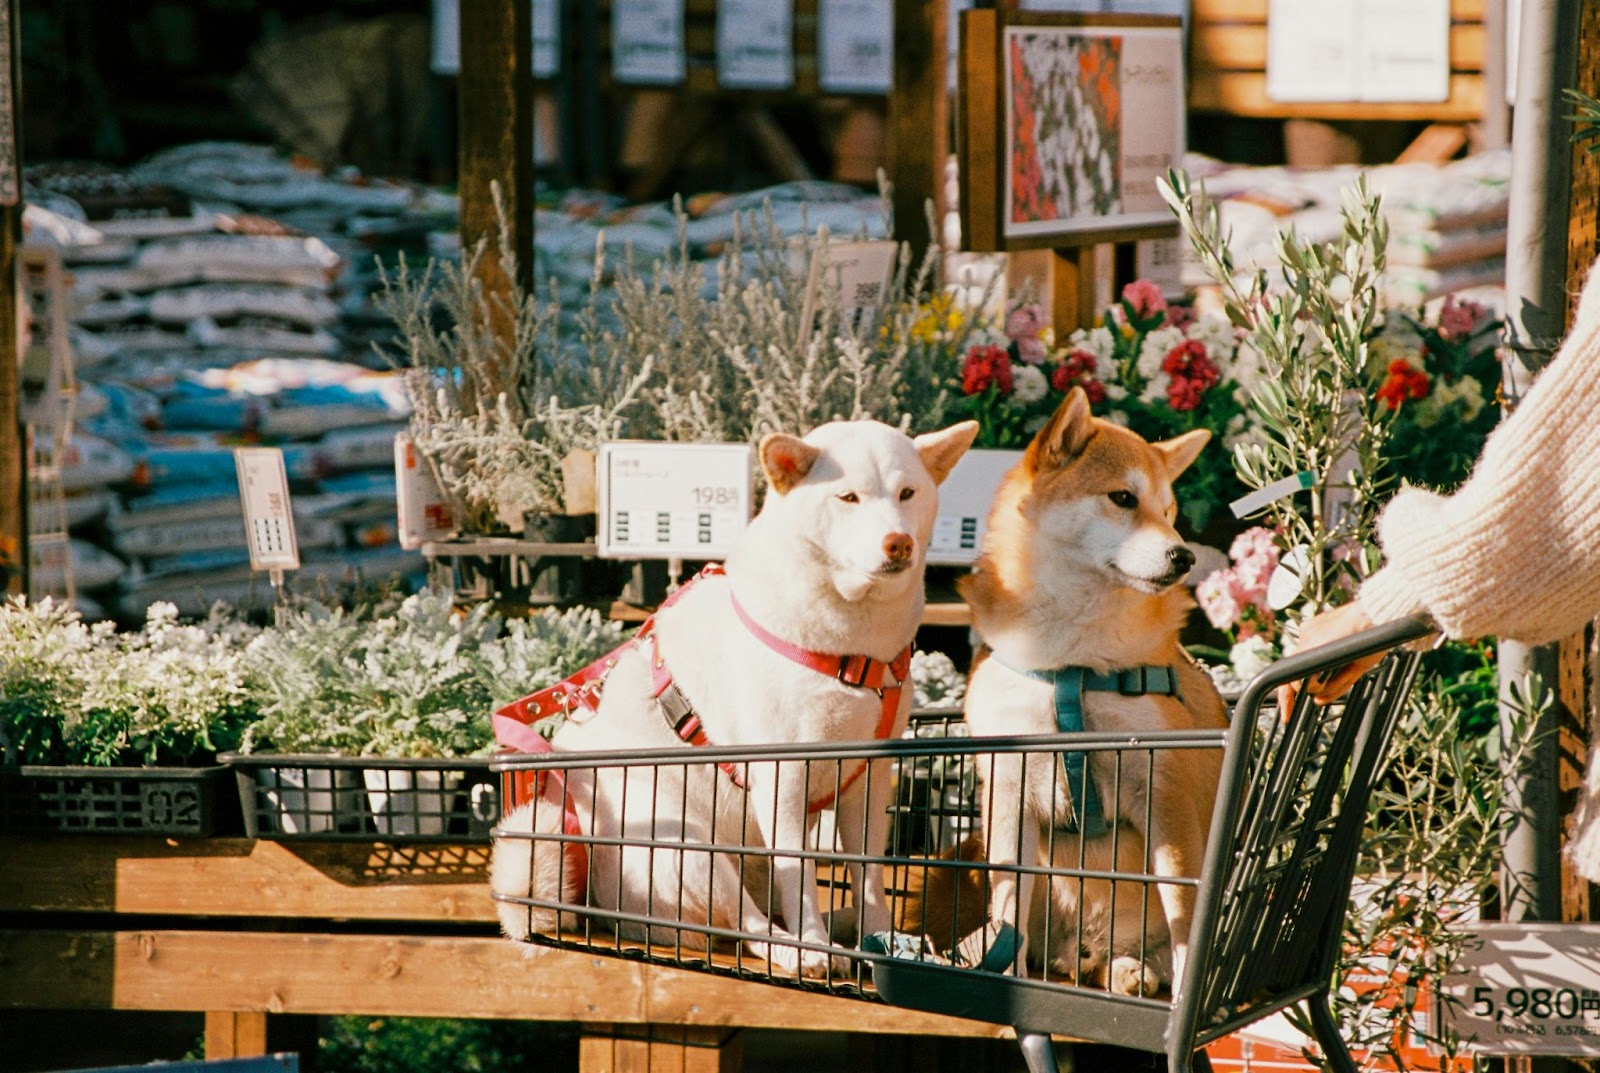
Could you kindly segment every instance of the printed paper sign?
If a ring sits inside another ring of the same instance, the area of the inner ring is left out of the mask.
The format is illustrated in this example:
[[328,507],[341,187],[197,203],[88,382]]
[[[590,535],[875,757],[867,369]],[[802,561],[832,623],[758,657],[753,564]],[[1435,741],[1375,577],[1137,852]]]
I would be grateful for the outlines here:
[[[888,299],[900,246],[893,240],[831,241],[827,244],[825,257],[813,257],[808,273],[800,323],[799,348],[804,350],[816,325],[820,296],[826,291],[836,296],[839,312],[836,334],[861,337],[875,331],[879,312]],[[804,237],[790,241],[798,272],[801,266],[800,259],[810,247]]]
[[939,509],[927,558],[928,563],[936,565],[969,565],[976,561],[987,525],[988,514],[1002,477],[1024,456],[1021,450],[972,449],[964,455],[939,488]]
[[1003,40],[1003,239],[1034,239],[1124,227],[1150,227],[1173,222],[1156,182],[1182,160],[1185,126],[1182,34],[1179,27],[1070,27],[1006,25]]
[[717,63],[719,84],[729,87],[755,89],[788,89],[794,84],[793,0],[720,0],[717,9]]
[[1270,0],[1268,22],[1267,97],[1274,101],[1438,102],[1447,99],[1449,91],[1449,0],[1360,0],[1352,4],[1331,4],[1321,0]]
[[[892,85],[893,6],[880,0],[821,0],[819,11],[818,47],[819,85],[823,92],[885,94]],[[951,23],[952,35],[957,24]]]
[[532,67],[533,77],[537,79],[553,79],[559,74],[560,52],[559,0],[532,0],[532,32],[533,38]]
[[394,444],[399,541],[403,549],[416,550],[425,542],[449,536],[456,528],[450,506],[440,489],[431,468],[415,446],[408,432],[396,433]]
[[279,570],[300,568],[291,501],[282,451],[278,448],[238,448],[234,451],[252,570]]
[[688,444],[623,441],[601,444],[598,471],[598,554],[604,558],[717,560],[725,557],[752,515],[754,449],[748,444]]
[[1502,924],[1484,923],[1470,929],[1476,941],[1468,942],[1453,972],[1445,978],[1443,1012],[1471,1051],[1488,1054],[1550,1055],[1600,1055],[1600,924]]
[[612,55],[613,76],[618,83],[669,85],[682,83],[687,75],[684,33],[684,0],[614,0],[612,8]]

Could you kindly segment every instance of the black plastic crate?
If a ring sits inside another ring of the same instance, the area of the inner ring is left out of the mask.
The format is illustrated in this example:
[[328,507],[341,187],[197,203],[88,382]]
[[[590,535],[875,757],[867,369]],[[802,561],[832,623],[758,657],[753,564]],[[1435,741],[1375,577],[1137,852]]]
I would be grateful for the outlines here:
[[367,841],[487,843],[500,814],[499,778],[490,774],[488,759],[429,759],[349,757],[265,753],[225,755],[235,773],[246,835],[251,838]]
[[116,768],[23,765],[19,767],[0,767],[0,829],[12,833],[144,833],[162,835],[204,836],[236,833],[241,829],[236,797],[227,790],[228,769],[224,766],[196,768]]

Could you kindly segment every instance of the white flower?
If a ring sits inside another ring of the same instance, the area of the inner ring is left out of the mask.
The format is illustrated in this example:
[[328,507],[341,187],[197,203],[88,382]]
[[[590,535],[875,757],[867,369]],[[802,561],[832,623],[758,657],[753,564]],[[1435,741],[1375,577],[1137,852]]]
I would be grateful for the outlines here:
[[1102,325],[1089,331],[1081,344],[1077,342],[1078,333],[1074,335],[1075,346],[1080,345],[1095,356],[1097,362],[1102,366],[1111,361],[1115,347],[1115,339],[1111,331]]
[[1048,382],[1042,371],[1035,366],[1025,364],[1013,367],[1013,394],[1016,402],[1024,405],[1039,401],[1045,397],[1048,392]]
[[1246,681],[1251,680],[1273,662],[1276,656],[1273,644],[1260,634],[1239,641],[1230,648],[1230,662],[1236,677]]
[[[1153,379],[1162,373],[1162,365],[1167,355],[1172,349],[1185,341],[1183,330],[1169,326],[1154,330],[1145,336],[1137,360],[1137,369],[1142,378]],[[1162,398],[1166,394],[1163,387]]]
[[1150,378],[1140,396],[1142,401],[1153,403],[1167,401],[1171,378],[1167,373],[1159,371]]
[[1186,332],[1188,338],[1199,341],[1205,346],[1208,356],[1220,367],[1225,367],[1235,348],[1236,334],[1234,326],[1226,317],[1207,313],[1199,318],[1189,326]]
[[1124,401],[1127,397],[1128,393],[1125,387],[1118,383],[1112,382],[1104,382],[1107,398],[1112,401],[1117,402]]

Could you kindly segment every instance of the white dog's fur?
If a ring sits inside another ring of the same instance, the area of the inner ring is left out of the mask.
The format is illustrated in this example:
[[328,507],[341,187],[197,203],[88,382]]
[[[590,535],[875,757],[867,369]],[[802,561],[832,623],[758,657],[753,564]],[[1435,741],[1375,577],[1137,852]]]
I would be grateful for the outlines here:
[[[1144,665],[1173,666],[1178,672],[1180,697],[1087,692],[1083,696],[1085,730],[1113,732],[1226,727],[1225,707],[1210,678],[1184,654],[1177,637],[1194,599],[1180,583],[1192,560],[1172,523],[1177,510],[1170,483],[1193,461],[1209,434],[1194,431],[1157,445],[1091,415],[1083,393],[1075,389],[1037,436],[997,493],[977,570],[960,584],[982,641],[997,657],[977,664],[966,697],[966,718],[976,736],[1055,732],[1053,687],[1011,669],[1046,670],[1076,664],[1098,673]],[[1082,850],[1087,869],[1197,878],[1202,863],[1221,759],[1210,750],[1156,750],[1152,783],[1142,758],[1116,773],[1113,753],[1087,753],[1110,829],[1088,840],[1059,828],[1074,815],[1053,756],[993,756],[980,763],[988,860],[994,865],[1032,861],[1076,869]],[[1018,921],[1019,937],[1036,964],[1126,993],[1152,993],[1182,972],[1195,889],[1166,883],[1155,886],[1161,910],[1145,919],[1141,883],[1118,883],[1113,907],[1111,883],[1058,879],[1051,883],[1050,950],[1042,949],[1043,896],[1030,877],[998,868],[991,876],[990,922]]]
[[[843,685],[770,649],[739,621],[730,594],[767,631],[806,651],[892,661],[911,641],[922,617],[924,560],[937,508],[937,487],[972,442],[978,427],[970,421],[914,439],[878,422],[835,422],[799,438],[768,435],[758,451],[770,487],[761,511],[738,539],[722,576],[705,577],[656,618],[659,652],[715,745],[871,740],[884,713],[876,691]],[[815,864],[786,854],[804,849],[817,824],[806,805],[832,792],[839,774],[832,764],[805,765],[749,764],[747,794],[711,765],[649,769],[571,770],[569,786],[582,831],[596,835],[671,842],[672,848],[592,848],[589,903],[664,920],[649,929],[649,941],[704,949],[705,936],[671,926],[678,919],[826,946],[830,936],[816,899]],[[599,709],[590,719],[567,722],[552,742],[557,752],[687,747],[667,724],[652,696],[646,655],[629,646],[607,677]],[[886,760],[846,788],[835,804],[839,842],[847,854],[883,853],[891,782]],[[526,897],[532,881],[541,898],[556,898],[558,857],[549,844],[508,838],[496,844],[491,877],[494,891]],[[881,868],[850,868],[865,933],[891,926]],[[751,941],[750,951],[785,971],[823,975],[831,963],[826,953]],[[770,901],[783,926],[767,917],[768,892],[756,857],[743,869],[729,856],[691,848],[714,843],[773,847]],[[512,938],[552,927],[555,915],[501,902],[502,925]],[[527,830],[536,824],[531,805],[505,818],[503,828]],[[892,732],[903,731],[912,699],[909,683],[902,693]],[[559,815],[546,803],[537,819],[538,830],[559,830]],[[645,928],[635,925],[619,929],[628,938],[645,938]]]

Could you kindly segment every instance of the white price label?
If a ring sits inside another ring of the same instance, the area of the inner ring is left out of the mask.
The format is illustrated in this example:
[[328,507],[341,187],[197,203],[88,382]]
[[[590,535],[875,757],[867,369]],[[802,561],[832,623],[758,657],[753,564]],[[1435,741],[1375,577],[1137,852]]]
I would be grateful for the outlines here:
[[753,89],[787,89],[794,85],[793,0],[720,0],[717,9],[717,63],[719,84],[729,87]]
[[686,444],[622,441],[601,444],[598,468],[598,554],[605,558],[714,560],[724,558],[752,516],[754,449],[748,444]]
[[[825,257],[814,257],[809,268],[801,316],[800,349],[805,349],[816,326],[819,296],[825,286],[837,299],[840,317],[835,333],[860,338],[875,332],[879,313],[888,298],[899,251],[899,244],[892,240],[834,241],[829,239]],[[792,249],[801,256],[809,246],[804,236],[792,240]]]
[[408,432],[396,433],[394,444],[399,542],[405,550],[416,550],[424,542],[448,536],[456,527],[449,503],[440,490],[431,468],[416,448]]
[[[819,85],[824,92],[883,94],[891,89],[893,46],[893,7],[881,0],[821,0],[819,11],[818,47]],[[950,33],[955,36],[953,22]]]
[[1353,4],[1329,4],[1321,0],[1270,0],[1268,19],[1267,97],[1274,101],[1437,102],[1449,96],[1449,0],[1360,0]]
[[612,7],[612,67],[614,80],[624,84],[678,84],[686,79],[685,29],[684,0],[614,0]]
[[1443,1014],[1473,1052],[1493,1054],[1600,1055],[1600,924],[1511,924],[1480,924],[1470,929],[1471,937],[1452,971],[1444,980]]
[[976,560],[981,549],[989,511],[1002,478],[1022,459],[1024,452],[1019,450],[973,449],[964,455],[939,488],[939,509],[927,558],[928,563],[936,565],[969,565]]
[[238,448],[234,452],[252,570],[273,570],[296,569],[300,567],[291,501],[282,450],[276,448]]

